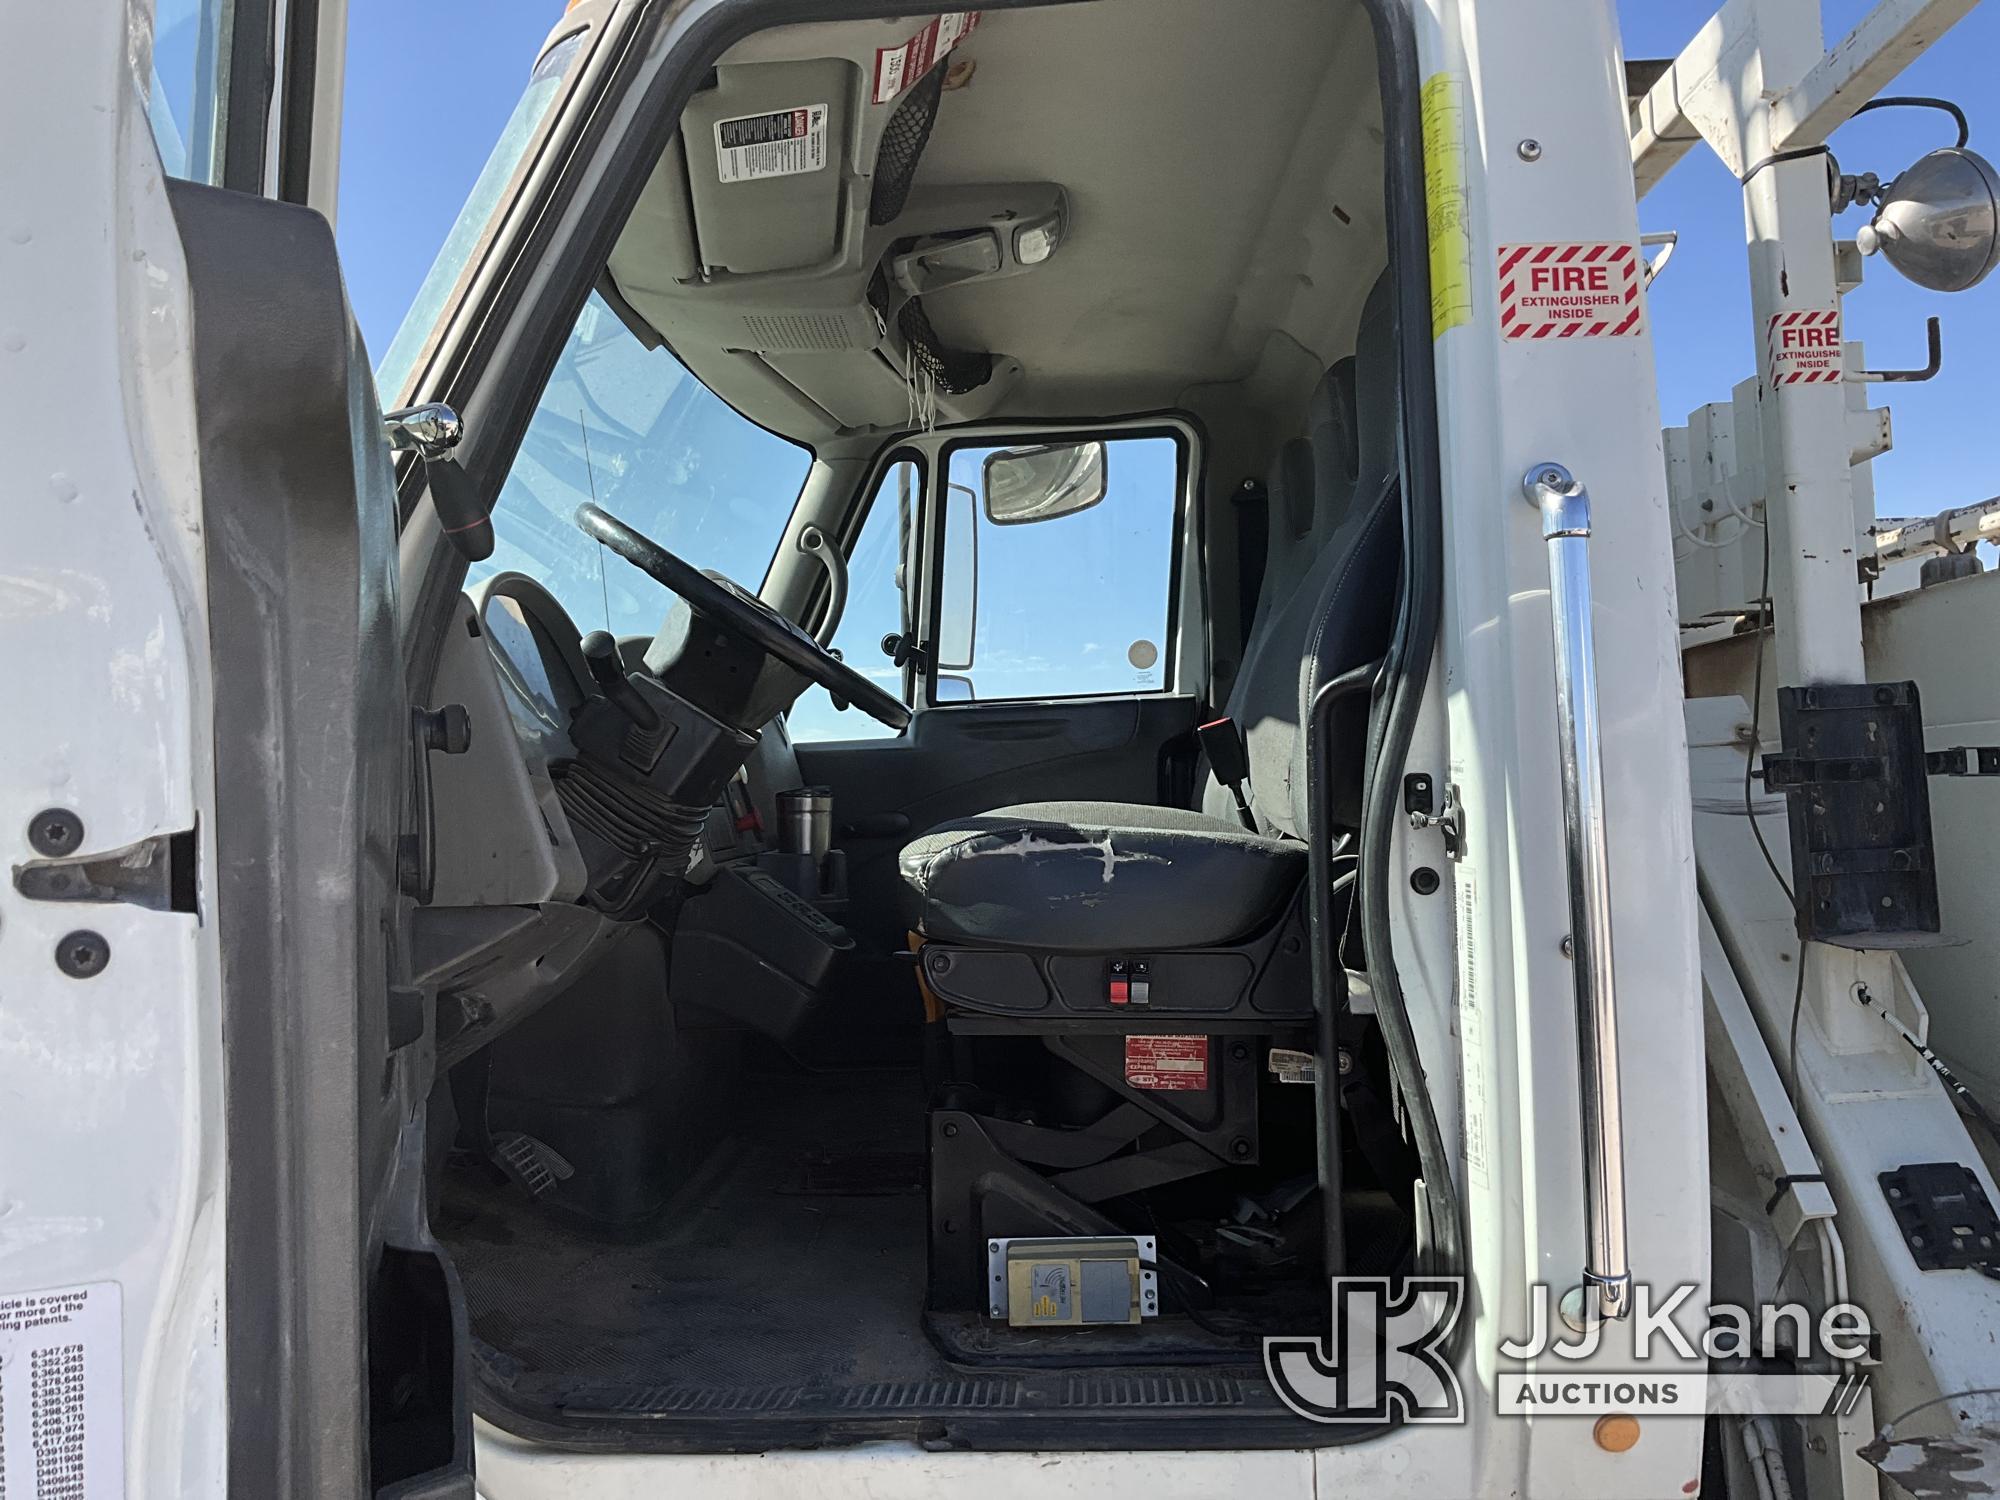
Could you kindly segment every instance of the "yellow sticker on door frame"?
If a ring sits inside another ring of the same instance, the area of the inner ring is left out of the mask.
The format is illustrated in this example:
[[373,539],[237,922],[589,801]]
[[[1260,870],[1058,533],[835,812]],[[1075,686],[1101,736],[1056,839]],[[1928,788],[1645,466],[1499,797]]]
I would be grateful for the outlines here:
[[1456,77],[1442,71],[1425,81],[1421,93],[1421,123],[1423,140],[1432,327],[1434,341],[1450,329],[1472,321],[1471,243],[1467,217],[1463,95]]

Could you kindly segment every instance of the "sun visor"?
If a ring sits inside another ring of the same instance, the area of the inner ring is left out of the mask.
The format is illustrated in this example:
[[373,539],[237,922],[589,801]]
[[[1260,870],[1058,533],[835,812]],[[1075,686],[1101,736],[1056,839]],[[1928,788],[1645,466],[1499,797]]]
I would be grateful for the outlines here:
[[722,399],[789,436],[810,440],[828,430],[902,426],[921,408],[927,419],[964,419],[958,405],[990,403],[1020,375],[1019,365],[983,350],[960,349],[928,321],[923,297],[1017,271],[1054,253],[1065,225],[1063,190],[1053,182],[930,183],[920,171],[934,123],[962,108],[944,54],[958,52],[973,28],[974,12],[957,16],[948,38],[943,20],[912,32],[907,22],[811,23],[774,29],[738,44],[683,109],[679,129],[653,171],[607,263],[611,282],[637,318],[660,333],[678,358]]
[[701,262],[710,268],[739,275],[806,269],[833,261],[840,245],[844,196],[851,181],[857,75],[851,63],[838,59],[730,64],[718,68],[716,86],[693,97],[683,115],[682,142]]

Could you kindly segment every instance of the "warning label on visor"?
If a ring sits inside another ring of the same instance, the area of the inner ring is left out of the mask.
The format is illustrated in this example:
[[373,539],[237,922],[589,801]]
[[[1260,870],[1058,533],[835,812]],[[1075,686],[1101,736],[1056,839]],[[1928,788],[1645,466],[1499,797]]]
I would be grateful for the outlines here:
[[826,143],[827,105],[817,104],[768,113],[719,121],[715,126],[718,177],[724,184],[819,171],[827,165]]

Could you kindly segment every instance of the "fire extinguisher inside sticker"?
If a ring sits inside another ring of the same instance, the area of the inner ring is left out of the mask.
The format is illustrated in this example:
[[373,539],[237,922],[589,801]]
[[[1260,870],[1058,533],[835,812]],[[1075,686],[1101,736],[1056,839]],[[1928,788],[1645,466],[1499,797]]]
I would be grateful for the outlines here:
[[1772,386],[1839,382],[1845,378],[1839,308],[1783,311],[1769,318],[1767,336],[1769,366]]
[[823,103],[720,121],[715,126],[718,177],[725,184],[815,172],[827,166],[826,142],[828,107]]
[[1501,332],[1509,340],[1539,340],[1556,338],[1637,336],[1643,328],[1643,262],[1632,243],[1507,244],[1500,247],[1499,269]]

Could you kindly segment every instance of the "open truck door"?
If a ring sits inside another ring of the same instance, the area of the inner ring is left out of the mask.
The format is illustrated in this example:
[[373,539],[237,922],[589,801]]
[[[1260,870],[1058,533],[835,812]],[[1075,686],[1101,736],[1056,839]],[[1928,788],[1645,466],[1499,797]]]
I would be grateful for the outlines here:
[[21,15],[0,114],[14,226],[1,293],[9,353],[0,367],[10,473],[42,475],[41,492],[12,515],[0,612],[10,698],[31,705],[3,762],[8,878],[0,902],[7,971],[0,1111],[0,1373],[0,1494],[104,1496],[150,1493],[472,1495],[460,1304],[450,1267],[425,1227],[422,1132],[433,1064],[422,992],[411,986],[408,914],[426,868],[418,739],[452,737],[406,690],[398,610],[396,482],[377,395],[322,209],[331,209],[345,7],[336,0],[240,0],[234,5],[59,6]]
[[424,798],[411,787],[432,750],[457,749],[450,713],[411,703],[405,689],[396,598],[395,485],[371,374],[343,291],[329,227],[311,210],[178,183],[168,196],[188,259],[215,724],[214,919],[226,934],[221,970],[228,1189],[226,1291],[231,1475],[267,1474],[276,1493],[378,1493],[427,1475],[418,1493],[470,1495],[470,1446],[457,1347],[464,1321],[448,1263],[429,1235],[423,1199],[424,1109],[433,1074],[423,993],[413,985],[408,917],[430,860]]

